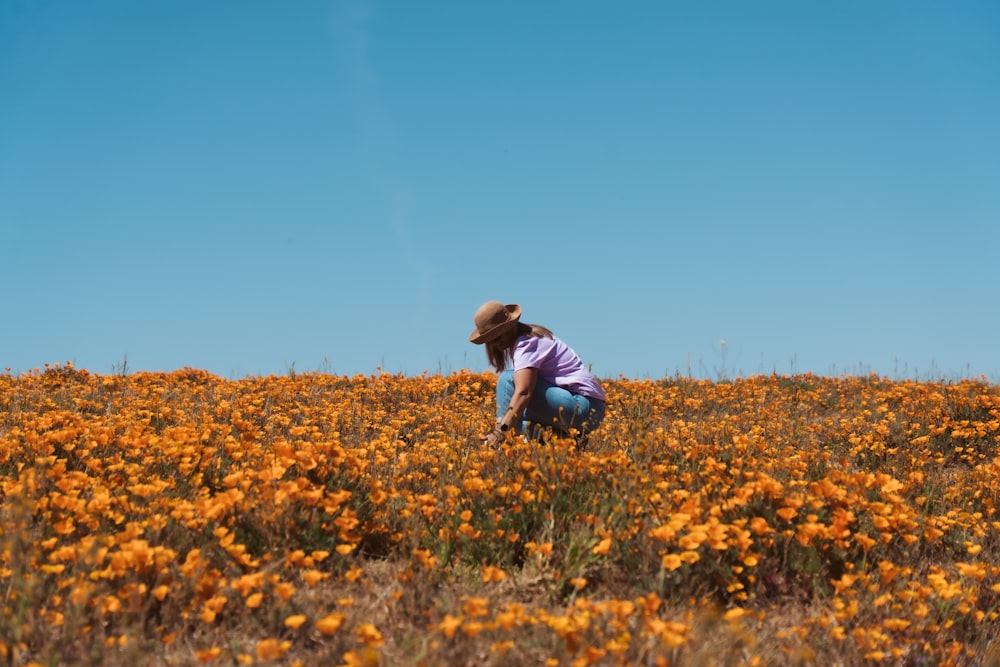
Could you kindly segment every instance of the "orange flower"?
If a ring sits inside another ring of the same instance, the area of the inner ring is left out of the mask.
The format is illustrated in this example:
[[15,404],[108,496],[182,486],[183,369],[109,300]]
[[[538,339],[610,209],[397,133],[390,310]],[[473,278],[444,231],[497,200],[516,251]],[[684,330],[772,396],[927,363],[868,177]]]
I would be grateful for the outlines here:
[[366,647],[358,651],[349,651],[344,653],[343,657],[344,663],[341,667],[378,667],[381,663],[377,652],[372,647]]
[[341,627],[345,619],[345,615],[338,612],[334,612],[319,619],[314,623],[319,632],[325,635],[332,635]]
[[904,630],[912,624],[910,620],[899,618],[888,618],[883,621],[882,626],[889,630],[898,631]]
[[280,641],[277,639],[269,638],[257,642],[255,649],[258,660],[265,661],[270,661],[279,660],[285,654],[292,644],[288,641]]
[[284,622],[285,626],[295,631],[305,623],[307,619],[304,615],[300,614],[296,614],[287,617]]
[[857,543],[862,547],[864,551],[868,551],[878,542],[867,535],[868,534],[861,533],[855,533],[854,538]]
[[279,582],[274,587],[274,591],[276,595],[284,601],[288,601],[296,592],[296,587],[292,584],[288,582]]
[[453,639],[457,630],[462,624],[464,620],[462,616],[453,616],[449,614],[446,614],[443,620],[438,625],[438,629],[449,639]]
[[355,629],[355,633],[358,638],[358,641],[370,647],[376,647],[384,644],[384,639],[382,633],[371,623],[365,623],[360,625]]
[[792,507],[782,507],[776,511],[776,514],[783,519],[790,522],[797,514],[797,510]]
[[485,583],[497,583],[507,579],[507,574],[501,569],[495,566],[487,565],[482,568],[482,581]]
[[673,571],[681,567],[683,562],[679,555],[675,554],[667,554],[662,557],[661,565],[665,569]]
[[471,618],[475,618],[487,616],[489,612],[489,599],[481,597],[466,597],[462,608],[463,612]]
[[195,656],[198,661],[204,663],[208,663],[213,661],[221,655],[221,648],[217,647],[210,647],[212,648],[196,651]]
[[768,524],[766,520],[762,517],[757,516],[750,520],[750,528],[751,532],[758,536],[773,532],[773,530]]
[[738,620],[747,614],[748,612],[744,609],[737,607],[735,607],[728,610],[723,614],[723,618],[727,621],[734,621]]
[[313,569],[309,569],[302,572],[302,578],[309,586],[313,586],[319,582],[329,578],[331,573],[328,573]]
[[600,541],[600,543],[592,548],[592,553],[596,555],[606,555],[609,553],[612,542],[612,538],[605,538]]

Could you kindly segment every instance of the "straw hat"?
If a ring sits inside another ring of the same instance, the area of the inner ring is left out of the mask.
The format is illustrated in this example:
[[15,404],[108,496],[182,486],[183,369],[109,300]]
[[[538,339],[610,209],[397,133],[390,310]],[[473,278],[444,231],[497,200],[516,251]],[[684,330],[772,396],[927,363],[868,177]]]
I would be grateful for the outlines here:
[[521,307],[516,304],[505,305],[498,301],[487,301],[477,310],[474,316],[475,330],[470,334],[469,341],[475,344],[482,344],[500,336],[512,326],[517,324],[521,315]]

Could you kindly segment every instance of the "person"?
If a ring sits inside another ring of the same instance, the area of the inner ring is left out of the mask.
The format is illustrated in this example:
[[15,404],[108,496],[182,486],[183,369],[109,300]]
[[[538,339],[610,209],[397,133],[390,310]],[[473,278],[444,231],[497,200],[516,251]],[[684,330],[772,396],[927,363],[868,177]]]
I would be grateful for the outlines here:
[[497,422],[493,432],[483,438],[485,443],[494,446],[503,441],[508,431],[541,437],[540,428],[550,427],[560,436],[576,435],[583,439],[601,424],[606,413],[606,394],[598,381],[584,365],[577,353],[544,326],[520,322],[522,311],[519,305],[487,300],[474,314],[475,330],[468,336],[471,343],[484,345],[488,361],[498,374],[496,394]]

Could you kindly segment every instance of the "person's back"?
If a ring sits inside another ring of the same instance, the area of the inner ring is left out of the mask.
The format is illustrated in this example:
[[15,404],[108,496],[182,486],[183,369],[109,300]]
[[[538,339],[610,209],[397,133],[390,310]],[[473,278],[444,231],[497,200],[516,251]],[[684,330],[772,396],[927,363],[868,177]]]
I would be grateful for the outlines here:
[[572,392],[601,400],[606,400],[605,392],[596,379],[585,366],[577,353],[556,336],[548,337],[527,336],[518,338],[513,351],[513,367],[516,373],[517,368],[536,367],[540,378]]

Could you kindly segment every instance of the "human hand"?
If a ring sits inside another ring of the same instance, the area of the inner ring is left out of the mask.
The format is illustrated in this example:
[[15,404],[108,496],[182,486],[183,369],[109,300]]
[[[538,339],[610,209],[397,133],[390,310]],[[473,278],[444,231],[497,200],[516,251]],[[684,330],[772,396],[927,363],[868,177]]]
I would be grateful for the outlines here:
[[485,445],[490,447],[497,448],[505,439],[506,434],[497,426],[491,433],[482,437],[481,442]]

